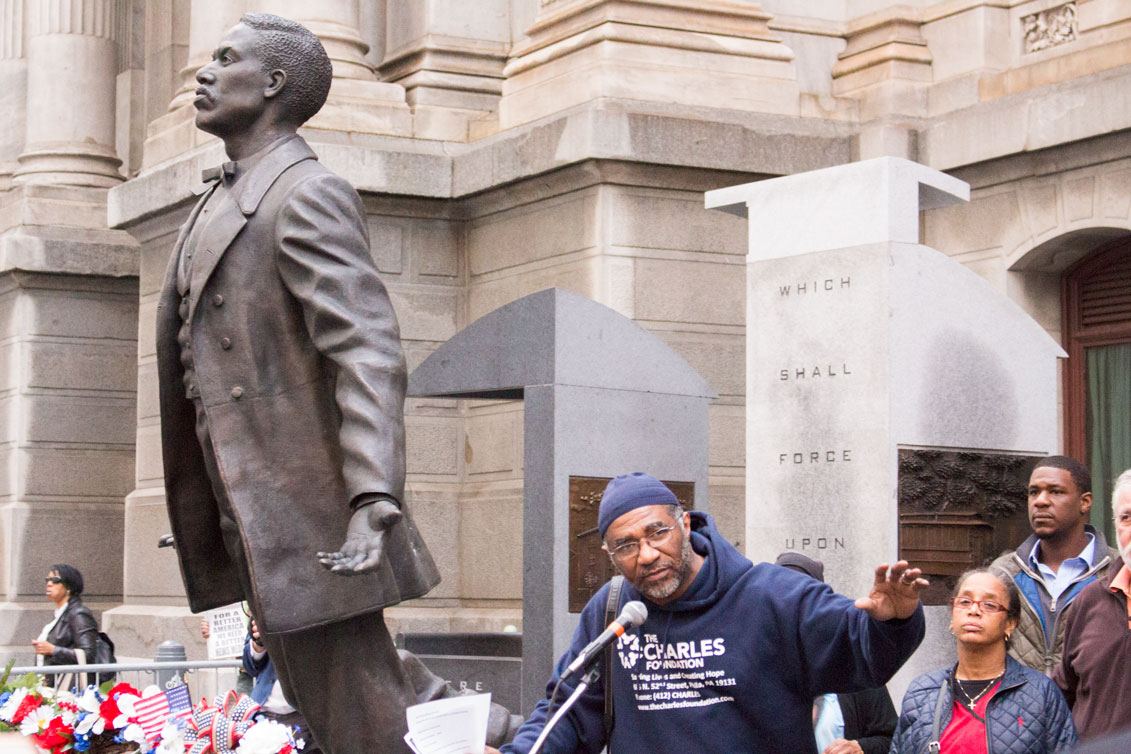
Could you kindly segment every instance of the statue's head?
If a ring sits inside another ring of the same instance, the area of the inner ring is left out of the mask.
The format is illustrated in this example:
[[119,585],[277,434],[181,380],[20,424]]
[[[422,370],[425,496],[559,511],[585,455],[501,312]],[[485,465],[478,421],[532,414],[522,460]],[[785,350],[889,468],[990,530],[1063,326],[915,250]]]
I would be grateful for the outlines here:
[[297,23],[270,14],[248,13],[225,36],[213,54],[213,59],[197,72],[196,125],[203,130],[221,137],[257,128],[264,120],[297,128],[318,112],[326,100],[332,79],[331,61],[319,40],[309,29]]

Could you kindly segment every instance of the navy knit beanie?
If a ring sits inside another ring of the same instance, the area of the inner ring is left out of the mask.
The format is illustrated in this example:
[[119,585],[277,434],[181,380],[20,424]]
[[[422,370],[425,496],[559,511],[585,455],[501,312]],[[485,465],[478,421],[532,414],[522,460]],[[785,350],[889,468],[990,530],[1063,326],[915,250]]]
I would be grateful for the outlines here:
[[598,527],[601,538],[604,539],[607,529],[617,518],[630,511],[641,507],[655,505],[677,505],[678,501],[674,494],[661,482],[651,475],[640,472],[618,476],[611,480],[605,490],[599,506]]

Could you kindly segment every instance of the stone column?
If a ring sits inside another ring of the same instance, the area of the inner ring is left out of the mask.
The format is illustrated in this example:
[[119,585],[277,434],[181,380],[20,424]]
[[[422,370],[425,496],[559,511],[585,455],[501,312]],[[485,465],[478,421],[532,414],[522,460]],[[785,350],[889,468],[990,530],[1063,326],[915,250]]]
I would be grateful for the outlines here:
[[109,187],[123,180],[118,168],[120,161],[115,153],[115,107],[117,60],[117,3],[112,0],[44,0],[28,4],[26,141],[14,178],[15,182],[29,184],[64,184],[101,187]]
[[24,55],[24,25],[23,0],[0,0],[0,192],[7,188],[19,154],[23,150],[25,128],[27,83],[27,64]]

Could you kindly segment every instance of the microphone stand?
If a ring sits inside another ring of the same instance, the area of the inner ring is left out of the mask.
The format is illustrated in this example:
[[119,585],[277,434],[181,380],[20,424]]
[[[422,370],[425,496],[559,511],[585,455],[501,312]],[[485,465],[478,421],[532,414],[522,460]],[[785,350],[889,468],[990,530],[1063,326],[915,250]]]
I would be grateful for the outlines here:
[[[536,740],[529,754],[539,754],[546,739],[551,731],[587,688],[595,682],[600,675],[600,663],[594,662],[588,672],[584,675],[576,688],[545,726]],[[596,655],[593,659],[598,660],[602,655]]]

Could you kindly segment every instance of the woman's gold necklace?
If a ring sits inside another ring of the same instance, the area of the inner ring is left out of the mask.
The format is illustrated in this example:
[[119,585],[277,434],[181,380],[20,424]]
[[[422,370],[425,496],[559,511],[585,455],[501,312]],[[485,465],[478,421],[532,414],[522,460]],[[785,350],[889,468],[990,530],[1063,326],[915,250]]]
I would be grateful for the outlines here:
[[979,693],[972,697],[967,693],[960,680],[956,678],[957,686],[967,700],[969,709],[973,711],[977,701],[999,682],[1004,675],[1004,670],[999,676],[990,679],[985,687]]

